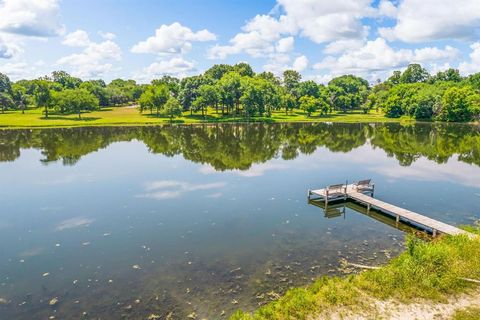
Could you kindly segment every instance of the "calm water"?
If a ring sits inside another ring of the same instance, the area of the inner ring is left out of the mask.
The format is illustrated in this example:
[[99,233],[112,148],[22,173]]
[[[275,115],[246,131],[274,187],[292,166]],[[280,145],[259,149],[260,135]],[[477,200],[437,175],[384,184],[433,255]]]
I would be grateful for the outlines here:
[[152,314],[173,319],[184,319],[188,316],[217,319],[239,308],[252,309],[273,299],[290,287],[310,283],[313,278],[327,274],[344,274],[341,259],[366,264],[379,264],[401,252],[405,232],[391,226],[388,219],[382,222],[362,214],[353,204],[327,211],[307,203],[306,190],[344,181],[372,178],[376,185],[376,197],[455,225],[473,223],[480,218],[480,128],[473,126],[420,124],[409,126],[394,124],[298,124],[294,125],[219,125],[189,127],[107,128],[0,131],[0,319],[7,319],[123,319],[145,319]]

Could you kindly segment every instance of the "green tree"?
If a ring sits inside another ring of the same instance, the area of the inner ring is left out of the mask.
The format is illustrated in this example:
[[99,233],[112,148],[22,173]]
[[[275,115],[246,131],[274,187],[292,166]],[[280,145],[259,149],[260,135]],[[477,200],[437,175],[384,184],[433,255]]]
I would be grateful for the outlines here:
[[248,63],[244,62],[242,62],[235,64],[233,67],[233,71],[237,72],[240,76],[245,77],[253,77],[255,74],[252,68]]
[[191,77],[187,77],[182,79],[180,83],[180,89],[178,99],[183,107],[184,110],[189,110],[193,113],[192,105],[193,101],[198,97],[198,91],[199,87],[203,85],[208,83],[208,78],[201,76],[193,76]]
[[163,114],[169,117],[170,118],[170,122],[172,122],[175,117],[183,115],[182,114],[182,107],[180,103],[176,98],[172,97],[170,97],[166,102],[163,109]]
[[5,113],[5,111],[13,107],[14,105],[14,103],[11,96],[5,92],[0,92],[0,104],[2,112],[3,113]]
[[293,110],[296,106],[296,101],[295,97],[291,94],[290,93],[286,93],[282,95],[282,105],[284,106],[285,110],[285,114],[288,115],[288,111],[291,110]]
[[258,73],[256,76],[259,78],[261,78],[277,86],[280,86],[282,81],[271,72],[263,71],[265,72]]
[[424,82],[428,80],[429,76],[429,74],[426,69],[425,69],[419,64],[410,64],[400,77],[400,83],[411,83]]
[[369,90],[369,86],[367,81],[359,77],[352,75],[345,75],[332,79],[328,84],[328,89],[331,105],[336,109],[345,112],[348,110],[359,109],[364,103],[368,95]]
[[428,79],[428,82],[433,84],[434,83],[440,81],[444,81],[459,82],[463,80],[462,76],[460,74],[458,69],[449,68],[448,70],[436,72],[438,73]]
[[442,99],[442,110],[439,116],[440,119],[445,121],[464,122],[473,120],[477,116],[479,111],[480,95],[471,87],[452,87],[446,90]]
[[177,78],[173,77],[169,75],[165,75],[161,77],[163,78],[151,80],[151,84],[154,85],[158,85],[163,84],[167,85],[168,88],[170,92],[173,97],[178,98],[178,96],[180,89],[180,80]]
[[314,97],[310,96],[302,96],[300,99],[300,109],[301,109],[306,113],[308,117],[310,117],[312,113],[318,110],[319,104],[318,100]]
[[296,94],[296,89],[298,85],[301,80],[301,75],[298,71],[292,70],[285,70],[283,73],[283,83],[285,88],[288,93],[292,94],[298,98]]
[[44,109],[45,118],[48,118],[48,108],[50,107],[51,99],[51,95],[49,83],[47,80],[36,80],[35,84],[34,95],[35,102],[38,108],[39,107],[43,107]]
[[143,112],[147,108],[149,108],[152,114],[155,107],[157,116],[158,118],[160,115],[160,111],[168,100],[170,96],[167,84],[161,84],[159,85],[150,85],[142,94],[139,99],[140,111]]
[[[242,87],[241,83],[242,77],[236,72],[232,71],[227,73],[222,77],[218,83],[220,90],[222,105],[227,107],[227,115],[229,112],[229,110],[233,110],[235,106],[238,112],[241,95],[242,97]],[[223,113],[223,107],[222,109],[222,115]]]
[[18,109],[22,111],[22,114],[24,114],[27,107],[29,103],[29,97],[24,86],[15,83],[15,84],[12,85],[12,98],[14,103],[17,108]]
[[402,72],[397,70],[398,71],[393,71],[393,72],[392,76],[389,77],[386,82],[393,85],[396,85],[401,83],[401,80]]
[[311,96],[317,98],[320,96],[320,88],[318,84],[314,81],[310,80],[302,82],[301,81],[298,85],[297,89],[296,89],[298,97],[305,96]]
[[221,79],[226,73],[233,71],[233,67],[229,65],[225,64],[215,64],[204,73],[205,77],[211,78],[215,81],[217,81]]
[[78,88],[82,82],[82,80],[78,78],[72,76],[66,72],[64,71],[55,71],[53,72],[52,73],[52,77],[53,81],[61,85],[63,87],[61,88],[71,89]]
[[4,93],[11,94],[11,87],[12,85],[10,80],[8,76],[2,73],[0,73],[0,93]]
[[199,87],[198,91],[199,97],[202,97],[204,101],[205,107],[201,107],[202,113],[202,115],[204,115],[204,111],[208,106],[215,107],[216,111],[217,114],[218,112],[218,105],[220,101],[221,96],[220,95],[219,88],[215,85],[210,84],[206,84]]
[[101,107],[105,107],[110,105],[111,99],[110,95],[111,91],[108,90],[104,81],[102,80],[90,80],[88,81],[82,82],[78,88],[85,89],[92,94],[99,100],[99,104]]
[[80,120],[82,111],[89,111],[98,109],[99,105],[99,101],[93,94],[89,92],[85,89],[67,89],[57,92],[53,92],[52,97],[52,102],[55,107],[70,113],[77,113]]

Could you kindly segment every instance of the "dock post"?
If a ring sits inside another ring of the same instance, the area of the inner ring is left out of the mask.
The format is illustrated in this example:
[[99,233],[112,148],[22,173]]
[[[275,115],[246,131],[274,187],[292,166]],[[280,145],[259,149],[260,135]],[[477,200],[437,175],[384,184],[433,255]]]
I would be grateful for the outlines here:
[[367,207],[367,212],[369,215],[371,207],[371,206],[368,202]]
[[400,220],[400,215],[396,215],[396,223],[398,224]]
[[437,233],[437,230],[436,229],[432,229],[432,236],[435,237],[436,237]]

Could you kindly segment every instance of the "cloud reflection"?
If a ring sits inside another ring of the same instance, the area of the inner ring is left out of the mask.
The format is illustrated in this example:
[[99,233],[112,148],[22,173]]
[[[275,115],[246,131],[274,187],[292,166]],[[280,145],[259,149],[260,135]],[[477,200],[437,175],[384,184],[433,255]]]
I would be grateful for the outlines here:
[[[283,170],[288,168],[289,166],[285,164],[281,163],[275,163],[269,160],[269,162],[257,164],[253,164],[249,169],[245,170],[237,170],[239,169],[228,171],[234,174],[244,177],[256,177],[263,176],[266,172],[276,170]],[[203,174],[207,175],[210,174],[214,174],[218,172],[210,165],[205,165],[200,167],[199,171]]]
[[161,180],[147,183],[145,189],[146,193],[136,196],[138,197],[149,198],[159,200],[177,198],[181,196],[186,193],[195,191],[206,190],[218,189],[222,188],[226,186],[226,182],[217,182],[202,184],[195,184],[187,182],[171,180]]
[[87,226],[94,222],[96,220],[92,219],[83,217],[77,217],[69,219],[68,219],[61,222],[55,227],[55,230],[60,231],[86,226]]

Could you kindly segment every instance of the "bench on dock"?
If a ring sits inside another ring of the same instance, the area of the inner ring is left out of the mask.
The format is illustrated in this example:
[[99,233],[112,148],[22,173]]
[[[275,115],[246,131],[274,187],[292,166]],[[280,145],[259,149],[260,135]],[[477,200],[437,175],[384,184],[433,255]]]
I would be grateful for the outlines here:
[[371,192],[373,195],[374,187],[375,187],[373,183],[371,183],[371,179],[367,179],[365,180],[361,180],[357,182],[353,183],[353,187],[359,192]]
[[327,197],[331,197],[344,196],[346,193],[346,185],[342,184],[337,184],[335,185],[331,185],[326,187],[325,189],[325,193]]

